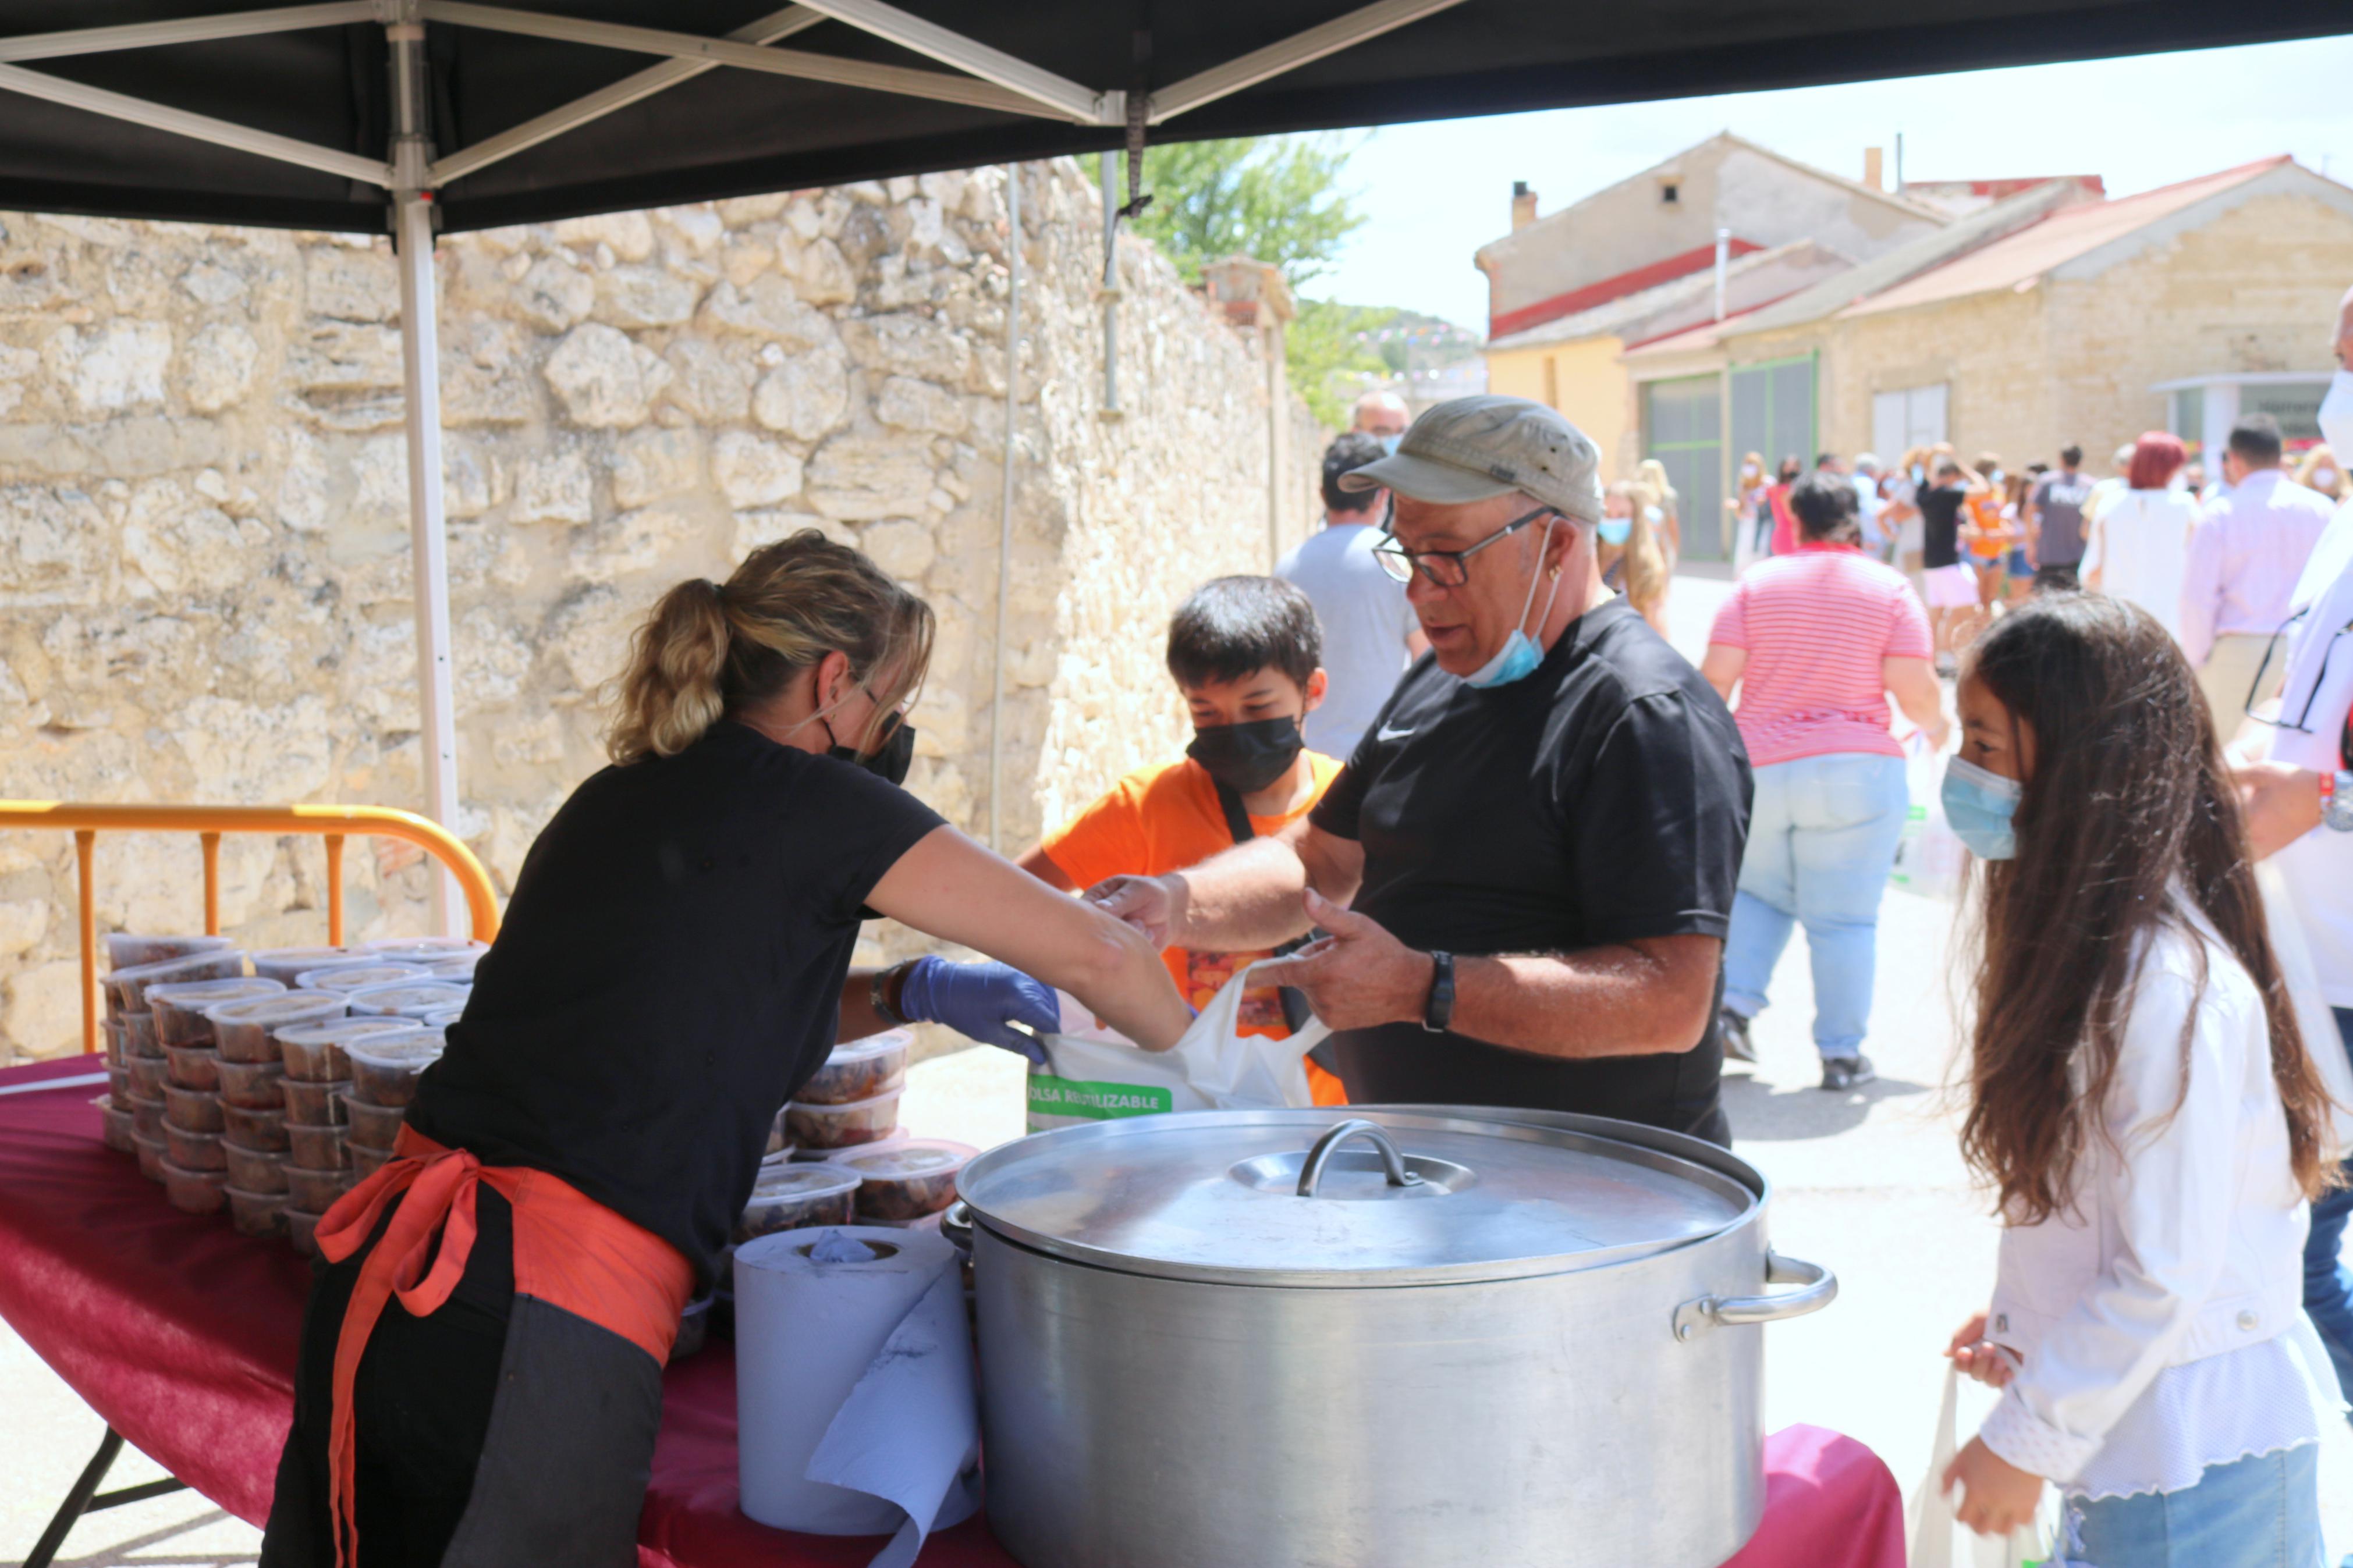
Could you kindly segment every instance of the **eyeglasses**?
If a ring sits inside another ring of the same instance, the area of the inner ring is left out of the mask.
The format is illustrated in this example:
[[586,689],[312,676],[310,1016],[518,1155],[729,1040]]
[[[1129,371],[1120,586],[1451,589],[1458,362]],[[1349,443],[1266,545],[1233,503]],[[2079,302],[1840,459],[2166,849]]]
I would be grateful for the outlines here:
[[1417,570],[1429,581],[1439,587],[1457,588],[1468,582],[1467,559],[1532,522],[1554,513],[1554,508],[1540,507],[1508,523],[1486,539],[1461,552],[1416,552],[1408,550],[1392,537],[1375,546],[1373,552],[1386,573],[1399,583],[1409,583]]

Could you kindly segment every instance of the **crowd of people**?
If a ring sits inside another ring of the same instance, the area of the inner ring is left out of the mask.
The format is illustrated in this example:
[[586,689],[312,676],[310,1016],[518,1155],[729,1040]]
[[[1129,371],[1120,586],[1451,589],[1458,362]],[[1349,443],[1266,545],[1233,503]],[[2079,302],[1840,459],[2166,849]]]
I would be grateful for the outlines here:
[[[1168,622],[1165,667],[1194,733],[1008,862],[972,842],[904,788],[934,626],[930,606],[856,550],[808,530],[666,594],[634,637],[603,770],[583,783],[535,842],[446,1055],[423,1076],[396,1155],[329,1215],[264,1563],[328,1563],[364,1530],[373,1561],[438,1563],[461,1532],[478,1554],[615,1561],[631,1546],[659,1412],[660,1359],[750,1191],[776,1114],[839,1040],[927,1020],[1034,1058],[1066,993],[1141,1049],[1170,1049],[1197,1009],[1249,970],[1240,1027],[1281,1038],[1317,1017],[1316,1100],[1464,1104],[1598,1114],[1728,1144],[1722,1086],[1796,927],[1809,933],[1824,1089],[1864,1085],[1878,904],[1911,801],[1899,710],[1925,755],[1960,737],[1938,791],[1945,818],[1978,859],[1963,1146],[2005,1223],[1997,1279],[1947,1353],[2001,1399],[1951,1470],[1971,1527],[2009,1531],[2060,1487],[2069,1568],[2320,1568],[2316,1445],[2353,1374],[2353,1285],[2337,1254],[2352,1205],[2322,1054],[2353,1038],[2353,520],[2284,476],[2276,431],[2243,421],[2214,494],[2174,493],[2181,450],[2147,437],[2104,494],[2071,453],[2032,478],[1945,452],[1747,472],[1736,504],[1750,554],[1695,668],[1659,630],[1682,536],[1678,497],[1655,468],[1606,488],[1595,442],[1540,403],[1481,395],[1421,412],[1374,397],[1324,457],[1324,523],[1269,576],[1221,576],[1190,592]],[[2251,744],[2218,703],[2289,610],[2273,723]],[[990,958],[853,967],[861,921],[880,913]],[[2287,960],[2253,867],[2278,862],[2325,1003]],[[2353,371],[2322,410],[2336,447],[2353,451]]]

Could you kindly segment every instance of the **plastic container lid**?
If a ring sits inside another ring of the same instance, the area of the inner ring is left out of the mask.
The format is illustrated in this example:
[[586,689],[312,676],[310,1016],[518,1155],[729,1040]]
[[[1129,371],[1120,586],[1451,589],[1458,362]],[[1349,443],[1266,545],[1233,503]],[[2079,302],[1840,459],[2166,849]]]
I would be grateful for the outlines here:
[[445,1029],[449,1025],[459,1021],[465,1009],[461,1006],[424,1014],[417,1017],[415,1021],[426,1026]]
[[905,1030],[891,1030],[838,1045],[828,1056],[825,1065],[831,1067],[849,1065],[872,1059],[912,1047],[913,1035]]
[[471,988],[427,978],[359,988],[344,994],[353,1013],[364,1016],[385,1015],[415,1017],[456,1006],[462,1008]]
[[185,1011],[201,1014],[210,1007],[235,1001],[286,993],[287,987],[277,980],[258,975],[164,984],[150,986],[144,994],[151,1006],[177,1007]]
[[273,1031],[273,1037],[282,1044],[303,1047],[325,1045],[346,1046],[353,1040],[379,1040],[420,1031],[422,1026],[410,1019],[388,1016],[343,1016],[290,1025]]
[[963,1166],[981,1152],[975,1147],[952,1141],[934,1139],[909,1139],[884,1146],[866,1145],[829,1153],[823,1163],[855,1171],[862,1179],[902,1180],[913,1177],[934,1177]]
[[236,946],[236,938],[206,934],[155,934],[111,931],[101,938],[107,948],[110,972],[175,958],[230,950]]
[[262,950],[248,954],[257,973],[289,982],[298,980],[301,974],[312,970],[364,961],[353,955],[347,949],[329,946],[310,946]]
[[489,944],[471,938],[430,936],[383,939],[361,944],[360,951],[390,958],[424,962],[459,952],[486,951]]
[[476,951],[470,950],[423,962],[429,973],[437,978],[450,979],[464,979],[472,975],[485,950]]
[[367,986],[424,977],[427,972],[420,965],[388,962],[361,962],[343,963],[305,972],[297,977],[297,984],[303,989],[346,993]]
[[281,1019],[290,1024],[340,1016],[345,1006],[344,997],[320,991],[294,990],[230,1001],[203,1009],[203,1016],[216,1025],[272,1025]]
[[749,1206],[786,1200],[803,1201],[856,1191],[862,1178],[859,1173],[828,1163],[789,1163],[763,1167],[753,1188]]
[[395,1072],[418,1072],[440,1058],[446,1047],[446,1039],[441,1031],[418,1027],[410,1033],[343,1042],[344,1053],[353,1061],[375,1069]]
[[789,1101],[786,1110],[821,1117],[845,1117],[857,1115],[877,1106],[901,1099],[904,1091],[903,1086],[892,1088],[881,1094],[859,1100],[833,1103]]

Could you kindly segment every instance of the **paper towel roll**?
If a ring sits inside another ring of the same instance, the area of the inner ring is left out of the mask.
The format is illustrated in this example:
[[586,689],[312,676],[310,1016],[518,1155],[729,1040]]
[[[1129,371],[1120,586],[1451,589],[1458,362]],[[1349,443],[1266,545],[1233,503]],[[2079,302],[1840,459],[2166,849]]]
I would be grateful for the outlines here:
[[[738,1247],[734,1259],[741,1504],[747,1516],[776,1528],[822,1534],[913,1534],[967,1515],[974,1503],[956,1484],[978,1445],[969,1342],[963,1329],[956,1250],[937,1234],[881,1227],[841,1226],[777,1233]],[[895,1436],[862,1444],[863,1460],[846,1468],[838,1460],[845,1443],[876,1431]],[[841,1486],[808,1479],[811,1463],[832,1435],[826,1469]],[[867,1256],[827,1262],[845,1239]],[[934,1294],[954,1304],[954,1328],[944,1316]]]

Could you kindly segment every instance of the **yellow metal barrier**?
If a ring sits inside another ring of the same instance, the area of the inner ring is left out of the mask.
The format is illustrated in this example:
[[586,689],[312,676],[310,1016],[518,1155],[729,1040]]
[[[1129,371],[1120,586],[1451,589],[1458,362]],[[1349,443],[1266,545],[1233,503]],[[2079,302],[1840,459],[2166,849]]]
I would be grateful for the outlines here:
[[216,935],[219,926],[218,852],[221,833],[306,834],[323,837],[327,865],[329,945],[343,942],[342,874],[344,838],[350,835],[388,837],[412,843],[436,858],[456,878],[467,899],[473,937],[487,942],[495,936],[499,922],[491,886],[483,867],[464,843],[427,817],[390,807],[328,805],[267,806],[85,804],[0,800],[0,828],[51,828],[74,832],[77,851],[84,1047],[87,1053],[98,1050],[93,851],[99,831],[193,831],[198,833],[203,855],[205,931]]

